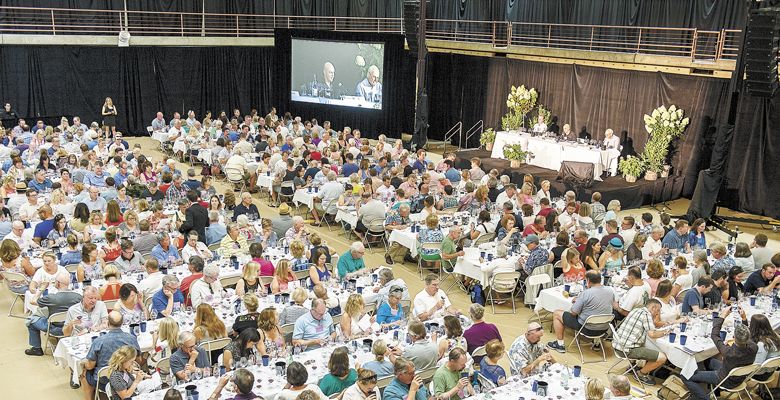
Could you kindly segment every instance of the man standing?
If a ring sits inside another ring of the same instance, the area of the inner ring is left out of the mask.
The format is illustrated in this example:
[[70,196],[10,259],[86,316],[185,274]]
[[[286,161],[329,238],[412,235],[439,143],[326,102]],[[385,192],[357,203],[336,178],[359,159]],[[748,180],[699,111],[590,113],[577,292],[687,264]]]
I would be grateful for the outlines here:
[[198,240],[206,245],[206,229],[210,224],[207,209],[199,203],[199,196],[194,190],[190,190],[187,194],[187,198],[191,204],[185,211],[185,222],[180,226],[179,231],[186,236],[192,231],[195,231],[198,235]]
[[456,347],[449,352],[447,362],[440,367],[435,373],[433,377],[434,395],[449,399],[457,398],[462,399],[474,395],[475,392],[467,377],[461,377],[461,373],[465,368],[467,360],[467,353],[462,348]]
[[403,357],[397,357],[393,365],[395,377],[384,390],[383,397],[386,400],[428,400],[429,397],[427,389],[420,377],[416,375],[415,366],[411,361]]
[[[80,302],[83,296],[69,290],[70,278],[70,274],[63,272],[57,274],[54,287],[56,292],[44,294],[47,290],[49,283],[45,282],[34,292],[30,304],[38,307],[36,311],[29,319],[28,324],[28,338],[30,349],[25,350],[25,355],[36,356],[41,356],[44,354],[41,343],[40,333],[48,330],[48,317],[53,314],[66,311],[72,306]],[[63,326],[59,323],[51,325],[51,335],[60,336],[63,334]]]
[[657,339],[666,335],[666,331],[655,330],[654,319],[660,317],[661,303],[656,299],[650,299],[645,306],[636,308],[631,311],[617,330],[613,338],[613,347],[616,352],[620,352],[627,358],[647,361],[638,374],[639,380],[643,383],[651,386],[655,385],[655,379],[649,374],[664,365],[667,359],[665,354],[645,346],[647,336],[653,339]]
[[361,274],[365,273],[365,263],[363,257],[365,253],[365,246],[360,242],[353,242],[351,245],[349,250],[340,257],[337,266],[338,274],[340,279],[350,279]]
[[[547,342],[547,347],[562,353],[566,352],[564,340],[564,334],[566,327],[578,331],[590,316],[608,314],[612,313],[612,305],[614,301],[614,292],[611,288],[603,286],[601,274],[597,271],[588,271],[585,276],[587,281],[587,289],[583,291],[580,295],[576,297],[570,311],[556,310],[553,316],[553,326],[556,337],[556,341]],[[592,327],[593,329],[585,329],[584,333],[595,336],[609,329],[609,324],[599,327]]]
[[544,345],[540,342],[544,332],[543,326],[536,322],[529,324],[525,334],[518,337],[512,344],[507,355],[510,361],[510,370],[512,375],[517,375],[528,376],[541,372],[547,363],[556,363],[551,353],[544,352]]

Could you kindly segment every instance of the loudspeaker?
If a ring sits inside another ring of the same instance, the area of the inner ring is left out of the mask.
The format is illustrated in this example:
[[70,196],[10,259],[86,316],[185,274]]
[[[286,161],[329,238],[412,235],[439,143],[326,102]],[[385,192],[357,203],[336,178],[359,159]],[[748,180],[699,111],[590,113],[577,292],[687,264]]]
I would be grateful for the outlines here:
[[411,52],[416,55],[418,50],[418,31],[420,15],[420,0],[404,0],[403,7],[403,28],[407,44]]
[[774,8],[751,10],[746,33],[744,54],[745,64],[746,88],[751,95],[762,97],[772,97],[778,89],[778,53],[780,49],[780,9]]

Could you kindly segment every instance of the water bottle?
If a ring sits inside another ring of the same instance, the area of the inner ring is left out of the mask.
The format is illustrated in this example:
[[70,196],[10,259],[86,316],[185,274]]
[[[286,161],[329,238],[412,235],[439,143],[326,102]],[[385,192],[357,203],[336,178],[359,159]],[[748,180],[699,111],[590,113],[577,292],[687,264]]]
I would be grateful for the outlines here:
[[560,379],[562,386],[564,389],[568,389],[569,385],[569,376],[568,367],[561,369],[561,375]]
[[475,395],[479,395],[481,393],[481,389],[478,377],[479,372],[475,371],[473,375],[472,386],[474,390]]
[[311,89],[313,98],[314,97],[318,97],[318,85],[317,81],[316,74],[314,74],[314,79],[312,83],[312,87]]

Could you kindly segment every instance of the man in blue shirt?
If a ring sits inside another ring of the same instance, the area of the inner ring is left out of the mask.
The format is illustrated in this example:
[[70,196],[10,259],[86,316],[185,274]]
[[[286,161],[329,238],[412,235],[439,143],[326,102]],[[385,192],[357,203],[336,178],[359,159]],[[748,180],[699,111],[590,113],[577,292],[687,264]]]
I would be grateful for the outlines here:
[[662,241],[663,247],[680,251],[690,252],[689,235],[689,226],[687,221],[680,219],[675,223],[675,228],[667,233]]
[[365,248],[361,242],[353,242],[350,247],[350,249],[341,256],[337,265],[338,274],[341,279],[348,278],[354,275],[360,274],[365,268],[365,263],[362,256],[365,254]]
[[207,352],[202,348],[197,346],[195,335],[188,331],[184,331],[179,333],[178,339],[179,347],[170,357],[170,371],[180,380],[187,380],[191,371],[197,368],[205,368],[209,367],[209,360]]
[[150,254],[157,259],[162,267],[163,266],[167,265],[169,259],[175,260],[175,265],[181,264],[181,258],[176,247],[171,245],[171,241],[169,235],[166,233],[162,233],[158,235],[158,245],[153,248]]
[[686,292],[681,308],[681,313],[700,313],[704,311],[705,304],[704,297],[711,290],[714,283],[712,279],[706,275],[698,279],[697,285]]
[[115,182],[116,187],[122,186],[127,179],[129,175],[128,170],[128,166],[126,161],[121,161],[119,171],[115,174],[113,178]]
[[226,226],[223,224],[219,223],[219,219],[220,215],[217,211],[210,211],[209,216],[210,224],[206,227],[205,236],[206,244],[211,245],[219,242],[227,235]]
[[344,177],[348,177],[355,173],[359,172],[359,166],[353,162],[355,157],[350,153],[346,153],[346,161],[342,167],[342,174]]
[[772,264],[765,264],[762,268],[751,273],[744,284],[744,294],[767,293],[771,294],[773,290],[777,287],[780,282],[780,275],[776,276],[775,277],[777,268]]
[[105,187],[106,185],[105,180],[107,176],[103,170],[103,163],[100,161],[96,161],[94,172],[90,172],[85,175],[84,179],[84,183],[91,186],[100,187]]
[[[94,389],[97,383],[97,374],[100,369],[107,366],[110,359],[114,352],[121,347],[126,346],[130,346],[136,349],[137,353],[136,361],[140,364],[143,360],[138,342],[134,335],[122,331],[123,318],[122,314],[117,311],[111,311],[108,315],[108,332],[94,339],[86,357],[86,361],[84,365],[85,375],[82,379],[82,387],[89,399],[94,397]],[[101,381],[100,386],[105,386],[108,381]]]
[[180,306],[184,304],[185,300],[183,295],[179,288],[180,284],[178,278],[174,275],[165,275],[162,279],[162,289],[153,295],[152,306],[152,310],[157,311],[157,317],[160,318],[171,316],[174,310],[174,306],[177,302]]
[[88,208],[90,212],[98,210],[104,213],[107,207],[107,201],[103,197],[99,195],[99,190],[96,186],[89,187],[89,198],[83,201]]
[[402,357],[397,357],[393,365],[395,377],[384,390],[383,395],[383,399],[388,400],[427,400],[429,396],[427,389],[422,380],[416,373],[414,364],[409,360]]
[[421,149],[420,148],[417,152],[417,158],[413,164],[412,167],[416,172],[420,173],[424,173],[427,169],[427,163],[425,159],[426,155],[426,154],[425,150]]
[[35,190],[36,192],[41,193],[45,192],[47,190],[52,188],[52,181],[45,177],[46,171],[43,169],[39,169],[35,171],[34,178],[28,182],[28,187]]
[[461,179],[461,175],[459,171],[455,168],[452,160],[447,159],[443,161],[447,165],[447,169],[444,174],[447,179],[452,183],[455,184],[459,183]]
[[308,349],[319,348],[326,340],[335,338],[335,333],[333,330],[333,323],[331,315],[328,313],[324,300],[317,298],[312,301],[312,306],[310,312],[299,317],[294,324],[292,339],[294,345],[307,347]]
[[47,204],[40,207],[38,211],[38,214],[41,220],[35,227],[33,237],[33,241],[40,245],[42,240],[47,238],[49,234],[54,227],[54,222],[53,213],[51,207]]

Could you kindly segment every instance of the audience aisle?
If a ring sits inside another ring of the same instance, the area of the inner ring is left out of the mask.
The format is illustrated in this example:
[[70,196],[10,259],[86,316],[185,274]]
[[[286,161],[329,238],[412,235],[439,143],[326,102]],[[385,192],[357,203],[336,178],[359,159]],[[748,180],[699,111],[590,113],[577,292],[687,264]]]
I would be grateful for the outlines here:
[[[3,380],[4,396],[11,399],[29,397],[36,398],[83,399],[83,391],[71,389],[68,384],[69,371],[55,365],[51,356],[39,357],[26,357],[23,352],[27,347],[27,330],[23,320],[6,317],[6,312],[12,300],[8,291],[4,290],[0,296],[0,309],[4,311],[0,321],[0,339],[4,345],[0,350],[0,363],[4,368],[5,372]],[[530,309],[519,307],[516,314],[506,314],[494,315],[488,309],[485,316],[486,321],[497,325],[503,337],[507,351],[513,341],[526,330],[528,320],[533,314]],[[417,274],[416,265],[396,263],[393,268],[396,277],[405,280],[409,287],[409,292],[413,295],[421,291],[424,284]],[[329,245],[342,254],[347,250],[351,241],[344,236],[340,228],[310,227],[327,240]],[[590,363],[584,366],[583,370],[586,375],[600,378],[607,383],[606,371],[615,362],[610,346],[607,346],[607,362]],[[149,138],[128,138],[131,145],[140,142],[144,153],[158,159],[163,156],[157,149],[158,142]],[[449,294],[455,308],[467,313],[470,303],[468,296],[461,291],[453,289]],[[384,251],[377,249],[367,251],[365,264],[373,266],[385,264]],[[563,354],[553,353],[557,361],[571,366],[581,364],[576,351]],[[274,217],[278,215],[276,209],[268,206],[265,200],[259,200],[255,194],[254,202],[260,211],[262,217]],[[687,207],[688,200],[680,200],[671,204],[671,214],[682,214]],[[758,231],[746,226],[740,226],[744,233],[740,240],[749,243]],[[638,218],[642,212],[649,211],[657,215],[656,210],[622,210],[617,216],[632,215]],[[714,240],[723,240],[727,237],[717,230],[706,233],[708,242]],[[545,324],[545,335],[542,339],[543,343],[555,339],[549,331],[549,324]],[[584,351],[588,359],[595,360],[601,355],[589,349]],[[769,233],[770,247],[777,248],[777,234]],[[219,181],[215,186],[222,192],[228,187]],[[509,363],[505,356],[500,364],[509,371]],[[509,310],[508,305],[500,305],[499,309],[504,312]],[[566,332],[566,344],[571,338],[569,331]],[[181,170],[187,170],[185,166],[180,166]],[[654,393],[658,386],[652,389]]]

